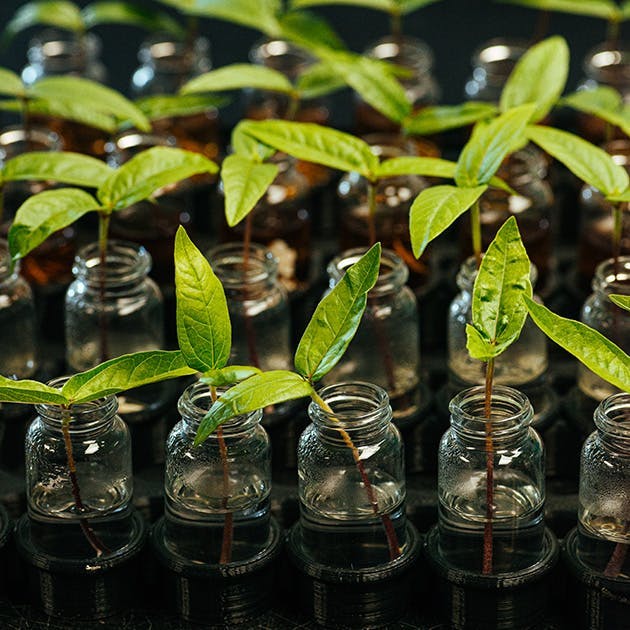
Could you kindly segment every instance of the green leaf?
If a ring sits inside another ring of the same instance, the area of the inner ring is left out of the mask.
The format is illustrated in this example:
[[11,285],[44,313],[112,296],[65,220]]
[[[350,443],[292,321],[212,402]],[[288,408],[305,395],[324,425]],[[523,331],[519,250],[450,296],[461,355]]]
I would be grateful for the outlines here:
[[630,311],[630,296],[626,295],[612,294],[608,296],[612,302],[621,308]]
[[630,135],[630,119],[624,113],[624,108],[621,96],[615,89],[607,86],[601,86],[591,90],[581,90],[562,99],[561,103],[582,112],[594,115],[611,124],[620,128],[626,135]]
[[627,189],[624,193],[613,195],[609,195],[605,198],[609,201],[613,202],[630,203],[630,189]]
[[473,205],[486,190],[488,186],[484,185],[472,188],[461,188],[444,185],[429,188],[422,191],[412,204],[410,212],[410,224],[411,242],[414,255],[418,258],[422,255],[428,244],[445,230],[461,215]]
[[0,68],[0,95],[4,95],[20,97],[26,96],[26,90],[19,76],[11,70],[4,68]]
[[162,95],[150,96],[139,99],[134,102],[150,121],[173,117],[190,116],[208,111],[222,106],[230,102],[227,98],[220,96],[190,94],[192,95]]
[[139,201],[146,199],[164,187],[199,173],[217,173],[218,167],[213,162],[200,154],[180,149],[168,147],[152,147],[137,154],[117,169],[97,191],[97,196],[104,206],[116,210],[123,209]]
[[624,1],[621,6],[621,10],[622,20],[626,20],[630,18],[630,0],[624,0]]
[[228,225],[232,227],[236,225],[245,218],[263,196],[278,174],[278,166],[274,164],[260,164],[238,155],[230,155],[223,162],[221,173],[221,177],[223,184],[225,200],[225,214]]
[[28,380],[14,380],[0,375],[0,402],[6,402],[30,404],[49,404],[64,405],[68,402],[58,389],[50,387],[36,381]]
[[354,6],[389,12],[393,10],[394,4],[394,0],[292,0],[291,5],[292,8],[303,8],[316,6],[335,5],[345,5]]
[[309,383],[296,373],[288,371],[276,370],[255,375],[239,383],[222,394],[218,400],[214,403],[208,413],[201,422],[195,440],[195,445],[200,444],[222,424],[235,416],[245,414],[290,400],[310,396],[314,390]]
[[225,387],[233,385],[262,372],[259,368],[248,366],[228,366],[223,368],[205,371],[203,375],[199,380],[210,386],[219,387]]
[[195,370],[188,367],[181,351],[169,351],[155,350],[124,355],[110,360],[84,372],[76,374],[67,380],[60,392],[73,404],[91,401],[145,385],[165,380],[193,374]]
[[337,34],[323,18],[307,11],[291,11],[284,14],[280,19],[280,36],[294,42],[312,52],[316,52],[323,47],[328,49],[339,50],[345,49],[345,45]]
[[236,63],[203,74],[188,81],[180,90],[180,94],[187,94],[217,92],[250,88],[289,94],[293,93],[294,89],[291,83],[284,74],[271,68],[250,64]]
[[538,327],[552,340],[573,355],[594,373],[615,386],[626,392],[630,392],[630,357],[621,349],[597,331],[580,322],[558,316],[543,306],[529,299],[525,299],[526,304],[530,315]]
[[232,148],[235,154],[254,162],[259,163],[271,157],[276,153],[276,149],[260,142],[246,133],[247,126],[247,121],[242,121],[237,124],[232,133],[231,142]]
[[423,108],[418,112],[413,114],[404,121],[403,126],[407,134],[428,135],[473,124],[481,120],[486,120],[492,118],[499,112],[495,104],[471,101],[460,105],[448,106],[435,106]]
[[569,69],[570,53],[566,41],[561,36],[555,36],[546,39],[531,47],[519,60],[514,68],[503,89],[500,100],[500,109],[505,112],[512,108],[529,103],[535,104],[536,108],[531,118],[531,122],[536,122],[545,118],[562,94],[567,80]]
[[68,152],[31,152],[15,156],[6,162],[1,172],[3,181],[38,180],[50,180],[76,186],[97,187],[103,183],[112,173],[112,169],[102,161],[83,154]]
[[44,100],[48,103],[62,103],[66,106],[70,105],[81,106],[94,109],[96,111],[113,117],[120,122],[130,122],[141,131],[151,131],[151,125],[143,113],[130,101],[114,90],[91,80],[73,76],[53,76],[38,80],[30,89],[30,95]]
[[189,14],[220,19],[249,27],[262,32],[272,37],[279,35],[280,27],[277,16],[282,10],[281,0],[196,0],[187,2],[178,2],[177,4],[184,5]]
[[184,37],[186,33],[179,23],[165,12],[135,5],[127,2],[113,1],[104,1],[90,4],[83,8],[81,12],[86,28],[90,29],[94,26],[107,23],[122,24],[142,28],[152,32],[165,32],[180,38]]
[[36,2],[30,2],[23,5],[17,10],[6,26],[3,35],[5,41],[11,39],[18,33],[34,25],[44,24],[78,33],[85,31],[84,22],[79,9],[75,3],[62,0],[45,0]]
[[470,139],[461,152],[455,177],[457,185],[463,187],[472,187],[488,183],[495,174],[504,158],[513,148],[515,142],[522,134],[535,109],[535,105],[527,104],[507,111],[486,125],[476,127]]
[[189,366],[201,372],[224,367],[229,359],[231,344],[231,326],[226,299],[222,285],[214,273],[209,263],[189,238],[184,228],[179,226],[175,240],[175,278],[177,309],[177,333],[179,346]]
[[546,10],[555,11],[600,18],[608,20],[617,20],[619,13],[615,0],[498,0],[499,2]]
[[[502,226],[485,253],[474,284],[472,303],[472,325],[479,335],[473,335],[471,341],[467,346],[472,357],[486,361],[499,355],[519,337],[527,315],[527,309],[523,301],[523,296],[531,297],[532,293],[530,278],[530,263],[519,232],[515,217],[510,217]],[[486,340],[485,348],[480,353],[480,339]]]
[[299,95],[300,100],[305,100],[318,98],[331,93],[346,86],[344,78],[338,74],[334,66],[325,62],[320,62],[312,65],[299,75],[295,88]]
[[393,2],[399,6],[401,14],[405,15],[434,3],[435,3],[441,0],[393,0]]
[[8,235],[8,240],[12,258],[14,261],[25,256],[53,233],[71,224],[83,215],[100,207],[98,201],[82,190],[71,188],[44,191],[28,198],[18,209]]
[[265,121],[242,121],[239,126],[242,132],[248,134],[261,142],[302,160],[313,162],[348,172],[356,172],[369,178],[377,171],[379,162],[367,143],[349,134],[327,127],[311,123],[302,123],[273,120]]
[[381,251],[380,243],[377,243],[349,268],[336,286],[319,303],[298,345],[294,361],[297,372],[312,382],[320,379],[338,363],[353,337],[360,323],[367,301],[367,293],[374,285],[378,277]]
[[580,138],[570,133],[547,127],[537,125],[528,127],[526,133],[528,137],[550,155],[562,163],[579,178],[601,191],[605,196],[622,194],[628,187],[630,180],[624,167],[616,164],[611,156],[603,150]]

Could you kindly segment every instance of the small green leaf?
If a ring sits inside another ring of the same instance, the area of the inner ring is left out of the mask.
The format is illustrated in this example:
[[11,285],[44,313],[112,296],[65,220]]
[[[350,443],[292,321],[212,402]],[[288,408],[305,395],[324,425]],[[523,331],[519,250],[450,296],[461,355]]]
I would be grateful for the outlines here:
[[6,402],[30,404],[49,404],[64,405],[68,402],[64,395],[57,389],[32,380],[14,380],[0,375],[0,402]]
[[346,83],[343,77],[339,75],[335,68],[331,64],[324,62],[320,62],[312,65],[299,75],[296,84],[296,90],[299,94],[300,100],[305,100],[318,98],[331,93],[346,86]]
[[249,27],[273,37],[278,36],[280,32],[280,27],[277,16],[282,10],[282,0],[180,0],[176,2],[167,2],[167,4],[183,6],[189,14],[220,19]]
[[348,269],[338,284],[319,303],[298,345],[294,360],[296,371],[312,382],[320,379],[338,363],[357,330],[367,302],[367,293],[375,285],[379,272],[381,248],[378,242]]
[[247,125],[246,121],[242,121],[237,124],[232,133],[231,139],[231,143],[234,154],[247,159],[253,162],[260,163],[270,158],[276,153],[276,149],[260,142],[246,133]]
[[102,161],[83,154],[68,152],[29,152],[15,157],[7,161],[2,171],[2,181],[39,180],[51,180],[70,185],[90,187],[99,187],[112,173],[112,169]]
[[563,91],[567,80],[569,69],[570,53],[566,41],[561,36],[555,36],[546,39],[533,46],[519,59],[503,89],[500,100],[500,109],[505,112],[512,108],[529,103],[535,104],[536,108],[531,118],[532,122],[540,121],[546,116],[557,102]]
[[214,273],[209,263],[189,238],[184,228],[179,226],[175,241],[175,279],[177,306],[177,333],[179,346],[189,366],[201,372],[222,368],[226,365],[230,355],[231,341],[231,325],[225,296],[222,285]]
[[242,121],[239,126],[242,132],[248,134],[263,143],[300,159],[321,164],[347,172],[356,172],[369,178],[377,171],[379,162],[367,143],[349,134],[327,127],[311,123],[302,123],[273,120],[266,121]]
[[562,99],[561,103],[582,112],[596,116],[609,123],[620,128],[626,135],[630,135],[630,118],[625,115],[623,102],[620,94],[613,88],[606,86],[600,86],[592,90],[581,90]]
[[630,19],[630,0],[624,0],[624,1],[621,6],[621,11],[622,19],[625,20]]
[[441,0],[393,0],[393,2],[399,6],[401,14],[405,15],[415,11],[419,9],[435,3]]
[[228,225],[232,228],[245,218],[263,196],[278,174],[278,166],[274,164],[260,164],[238,155],[230,155],[224,160],[221,171],[221,177],[223,185],[225,200],[225,214]]
[[208,95],[194,95],[162,95],[150,96],[139,99],[134,102],[150,121],[154,121],[164,118],[188,116],[206,112],[215,108],[221,107],[229,102],[228,98]]
[[488,186],[484,185],[472,188],[461,188],[443,185],[426,189],[414,200],[410,212],[410,224],[411,242],[414,255],[418,258],[422,255],[428,244],[445,230],[461,215],[473,205],[486,190]]
[[548,127],[533,125],[526,128],[526,135],[546,152],[562,163],[579,178],[601,191],[605,196],[623,194],[629,186],[630,180],[624,167],[616,164],[611,156],[603,150],[580,138],[570,133]]
[[555,11],[600,18],[607,20],[614,20],[618,18],[619,11],[614,0],[497,0],[500,2],[545,10]]
[[628,189],[623,193],[614,195],[610,195],[606,196],[606,200],[613,202],[630,203],[630,189]]
[[26,97],[26,90],[19,76],[11,70],[4,68],[0,68],[0,95],[5,95],[9,96],[22,97]]
[[127,2],[113,1],[103,1],[90,4],[83,8],[81,12],[86,28],[89,29],[97,25],[109,23],[133,26],[145,29],[151,32],[165,32],[177,37],[185,37],[185,30],[170,16],[164,12],[145,7],[141,7]]
[[250,64],[241,64],[232,64],[203,74],[190,80],[181,88],[180,93],[185,94],[220,92],[250,88],[289,94],[293,93],[294,89],[291,83],[284,74],[271,68]]
[[104,206],[117,210],[125,208],[139,201],[146,199],[164,187],[199,173],[216,173],[218,169],[215,163],[198,153],[170,147],[152,147],[137,154],[117,169],[113,173],[98,190],[97,196]]
[[280,35],[292,42],[294,42],[308,50],[316,53],[320,49],[324,47],[328,49],[339,50],[345,49],[343,42],[337,34],[323,18],[307,11],[290,11],[281,16],[280,21]]
[[53,233],[73,223],[86,213],[99,209],[99,202],[83,190],[71,188],[44,191],[28,198],[18,209],[8,235],[8,240],[12,258],[14,261],[25,256]]
[[612,294],[609,297],[611,301],[621,308],[630,311],[630,296],[626,295]]
[[[515,217],[510,217],[502,226],[485,253],[474,284],[472,303],[472,325],[479,335],[467,335],[470,340],[467,346],[472,357],[486,361],[499,355],[519,337],[527,315],[527,309],[523,301],[523,296],[531,297],[532,293],[530,278],[530,262],[522,242]],[[481,339],[487,342],[481,353]]]
[[535,105],[527,104],[507,111],[486,125],[476,127],[470,139],[461,152],[455,177],[458,186],[465,187],[472,187],[488,183],[495,174],[504,158],[513,148],[515,142],[522,134],[535,109]]
[[526,304],[530,315],[538,327],[552,340],[573,355],[595,374],[615,386],[626,392],[630,392],[630,357],[621,349],[597,331],[580,322],[558,316],[543,306],[529,299],[525,299]]
[[309,396],[314,391],[311,385],[299,375],[291,371],[276,370],[255,375],[239,383],[222,394],[218,400],[214,403],[208,413],[201,422],[195,440],[195,445],[199,444],[206,440],[220,425],[237,415],[241,415],[283,402]]
[[12,38],[18,33],[34,25],[43,24],[78,33],[86,30],[79,8],[72,2],[61,0],[44,0],[36,2],[30,2],[23,5],[17,10],[6,26],[3,35],[3,39],[8,40]]
[[316,6],[335,5],[343,5],[354,6],[389,12],[391,12],[394,5],[394,0],[292,0],[290,6],[293,8],[303,8]]
[[219,387],[224,387],[231,386],[257,374],[262,374],[261,370],[255,367],[247,366],[229,366],[218,369],[210,370],[205,371],[203,375],[199,380],[210,386]]
[[487,120],[497,115],[498,109],[494,104],[471,101],[460,105],[450,106],[434,106],[424,108],[405,119],[403,126],[407,134],[428,135],[466,126],[482,120]]

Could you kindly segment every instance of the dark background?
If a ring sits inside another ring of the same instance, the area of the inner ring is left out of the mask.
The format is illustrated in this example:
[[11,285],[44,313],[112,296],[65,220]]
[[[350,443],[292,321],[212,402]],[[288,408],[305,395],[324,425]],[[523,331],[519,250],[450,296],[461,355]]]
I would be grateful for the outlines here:
[[[503,35],[531,38],[536,30],[537,12],[527,9],[494,3],[489,0],[443,0],[404,18],[404,32],[425,40],[435,52],[435,74],[443,90],[442,103],[462,102],[464,85],[471,71],[470,57],[479,44],[490,38]],[[137,51],[145,32],[132,27],[102,26],[93,30],[103,39],[102,59],[108,68],[110,85],[124,92],[128,92],[130,77],[137,64]],[[329,19],[352,50],[361,51],[370,43],[387,33],[389,28],[387,16],[379,12],[353,7],[322,7],[314,10]],[[550,32],[561,34],[569,41],[572,53],[571,74],[567,89],[573,89],[582,74],[582,60],[587,50],[605,39],[606,26],[604,21],[591,18],[552,13]],[[217,20],[201,19],[200,32],[211,39],[213,65],[217,67],[236,61],[245,61],[251,45],[262,37],[258,32]],[[35,32],[33,28],[15,38],[9,47],[0,51],[0,65],[19,71],[25,63],[29,38]],[[23,2],[16,0],[0,0],[0,24],[4,25],[14,12]],[[348,113],[341,105],[335,116],[338,125],[348,125]],[[240,113],[232,106],[226,115],[231,120]],[[149,0],[144,0],[138,4],[150,4]],[[77,4],[84,5],[88,2],[80,0]]]

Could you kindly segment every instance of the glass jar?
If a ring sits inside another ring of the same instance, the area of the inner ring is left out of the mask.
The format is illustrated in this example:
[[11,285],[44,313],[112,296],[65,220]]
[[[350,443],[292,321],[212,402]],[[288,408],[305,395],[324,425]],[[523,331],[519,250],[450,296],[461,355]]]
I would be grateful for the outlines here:
[[[271,450],[268,436],[261,424],[262,410],[233,418],[224,424],[199,446],[193,445],[198,426],[212,404],[211,392],[206,384],[196,383],[187,388],[179,400],[178,407],[181,418],[169,435],[166,446],[164,545],[175,555],[190,561],[207,564],[248,561],[261,553],[269,545],[270,535]],[[222,549],[228,524],[228,514],[232,524],[231,553],[225,558]]]
[[[593,292],[584,303],[581,314],[581,321],[599,332],[626,352],[630,352],[630,313],[616,305],[609,298],[610,294],[630,295],[630,256],[619,257],[617,266],[613,259],[606,260],[598,266],[592,284]],[[580,363],[578,370],[578,386],[582,393],[594,400],[599,401],[619,391],[616,387],[600,378]]]
[[[363,54],[374,59],[388,62],[409,71],[410,75],[399,80],[405,91],[407,99],[415,111],[438,102],[441,92],[436,80],[432,73],[434,59],[432,51],[423,41],[409,36],[397,37],[388,36],[382,38],[367,48]],[[391,121],[356,95],[356,122],[358,133],[367,133],[377,131],[395,132],[399,130],[399,125]]]
[[[318,393],[333,413],[312,402],[309,407],[310,424],[301,436],[298,449],[299,501],[300,505],[299,538],[300,554],[321,565],[332,567],[357,569],[385,564],[392,560],[392,552],[386,531],[395,539],[398,553],[405,553],[406,539],[404,456],[399,432],[391,421],[392,413],[386,392],[378,386],[365,383],[345,383],[326,387]],[[354,449],[348,446],[348,436],[354,445]]]
[[472,54],[471,63],[473,70],[472,75],[465,85],[465,99],[495,103],[498,103],[503,88],[516,63],[527,50],[528,42],[524,40],[503,38],[495,38],[484,43]]
[[530,426],[533,416],[533,410],[526,396],[511,388],[495,385],[492,396],[492,414],[489,422],[484,413],[485,387],[474,387],[463,391],[450,401],[450,427],[441,440],[438,457],[439,554],[453,567],[480,573],[482,568],[485,524],[488,520],[487,491],[487,428],[490,423],[492,435],[493,491],[491,514],[492,530],[492,575],[523,570],[536,564],[544,554],[544,529],[543,512],[545,496],[544,450],[539,436]]
[[73,268],[75,279],[67,290],[65,306],[66,358],[68,366],[75,371],[81,371],[91,368],[103,360],[134,352],[160,349],[163,345],[163,310],[161,293],[157,285],[148,276],[151,265],[151,257],[146,249],[133,243],[109,240],[106,251],[104,284],[102,288],[102,267],[98,244],[94,243],[86,246],[78,252]]
[[32,292],[30,286],[19,274],[19,263],[11,270],[11,259],[8,244],[5,240],[0,239],[0,374],[6,377],[20,379],[27,379],[32,377],[37,369],[37,353],[36,349],[37,331],[35,310]]
[[310,283],[312,247],[312,228],[309,199],[310,189],[306,178],[297,171],[295,159],[282,154],[278,154],[271,160],[279,166],[279,172],[265,194],[252,210],[246,219],[233,228],[228,227],[223,218],[222,242],[240,241],[244,239],[246,222],[251,220],[251,240],[264,245],[270,250],[278,261],[277,272],[280,282],[290,294],[300,293],[307,289]]
[[617,394],[604,399],[595,411],[594,418],[596,429],[585,442],[582,450],[580,472],[577,553],[582,562],[595,571],[611,577],[630,579],[630,553],[617,563],[614,556],[616,548],[620,545],[630,545],[630,436],[630,394]]
[[[376,384],[386,390],[393,410],[394,422],[403,422],[412,418],[418,413],[420,402],[419,375],[420,367],[419,344],[419,322],[416,298],[412,291],[405,284],[409,275],[408,269],[400,257],[390,250],[384,249],[381,255],[380,271],[376,284],[368,294],[367,304],[360,326],[339,363],[326,375],[325,383],[332,383],[360,380]],[[328,264],[329,285],[331,289],[341,280],[347,269],[365,253],[364,248],[345,251]]]
[[[464,386],[485,383],[485,363],[471,358],[466,347],[466,324],[472,323],[472,296],[477,270],[476,261],[472,256],[463,263],[457,276],[457,282],[460,292],[450,304],[448,320],[448,367],[456,382]],[[534,383],[544,375],[548,365],[546,337],[529,317],[525,323],[518,339],[495,360],[494,382],[499,385],[508,385],[516,387],[525,386]],[[535,286],[537,273],[535,267],[532,263],[530,279]],[[541,302],[540,298],[533,296],[536,301]]]

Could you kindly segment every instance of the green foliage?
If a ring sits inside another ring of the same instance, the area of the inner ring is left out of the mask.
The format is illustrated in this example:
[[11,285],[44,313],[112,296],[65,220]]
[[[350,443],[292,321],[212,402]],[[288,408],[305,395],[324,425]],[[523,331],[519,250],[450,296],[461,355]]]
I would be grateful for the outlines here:
[[317,62],[300,74],[296,82],[295,88],[301,100],[305,100],[318,98],[331,93],[346,86],[345,78],[339,75],[336,69],[332,64],[325,62]]
[[628,12],[627,8],[620,8],[614,0],[497,0],[501,3],[512,4],[543,10],[555,11],[606,19],[615,22],[621,21],[628,18]]
[[498,114],[498,110],[495,105],[482,102],[470,101],[460,105],[448,106],[433,106],[424,108],[405,119],[403,124],[406,134],[429,135],[469,125],[485,120],[489,120]]
[[21,6],[7,24],[4,30],[3,37],[5,41],[11,38],[20,32],[34,25],[43,24],[78,33],[84,32],[85,26],[84,21],[78,6],[72,2],[64,0],[45,0],[37,2],[29,2]]
[[230,100],[222,96],[192,94],[190,95],[159,95],[144,97],[135,101],[136,105],[150,121],[154,121],[164,118],[190,116],[206,112],[213,109],[226,105]]
[[66,403],[66,398],[56,389],[35,381],[29,380],[14,380],[0,375],[0,401],[5,402],[35,404],[58,404],[62,405]]
[[225,387],[233,385],[262,372],[260,369],[250,366],[234,366],[230,365],[222,368],[212,370],[206,370],[200,378],[201,381],[212,387]]
[[280,32],[281,36],[301,46],[314,53],[322,49],[343,50],[346,46],[326,21],[312,13],[304,11],[289,11],[280,17]]
[[17,74],[10,70],[5,68],[0,68],[0,95],[20,97],[25,96],[26,90],[21,79]]
[[570,95],[562,99],[561,103],[582,112],[593,115],[600,118],[611,125],[619,127],[626,135],[630,135],[630,107],[624,104],[620,94],[613,88],[606,86],[600,86],[592,90],[581,90]]
[[521,239],[515,217],[510,217],[501,228],[485,253],[474,284],[472,303],[472,325],[467,325],[467,347],[472,357],[485,361],[497,357],[518,338],[527,316],[527,309],[522,297],[531,297],[532,293],[530,278],[530,263]]
[[188,81],[180,90],[180,94],[187,94],[228,91],[247,88],[251,88],[289,94],[294,92],[293,86],[283,73],[267,67],[250,64],[236,63],[205,73]]
[[383,11],[393,15],[405,15],[424,7],[439,1],[440,0],[292,0],[291,5],[296,8],[330,5],[347,5]]
[[621,308],[630,311],[630,296],[624,295],[613,294],[609,296],[611,301]]

